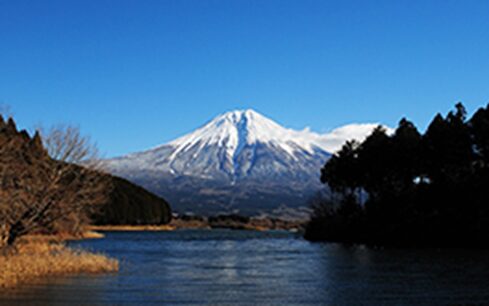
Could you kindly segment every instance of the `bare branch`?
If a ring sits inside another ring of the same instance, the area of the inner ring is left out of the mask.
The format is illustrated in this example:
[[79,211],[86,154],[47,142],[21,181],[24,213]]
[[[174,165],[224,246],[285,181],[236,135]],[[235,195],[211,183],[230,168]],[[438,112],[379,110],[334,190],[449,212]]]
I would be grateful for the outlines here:
[[76,164],[85,164],[93,160],[99,160],[99,153],[96,144],[92,143],[88,136],[82,136],[78,127],[63,124],[61,125],[57,125],[47,129],[40,127],[38,130],[42,137],[44,146],[52,158],[59,161]]

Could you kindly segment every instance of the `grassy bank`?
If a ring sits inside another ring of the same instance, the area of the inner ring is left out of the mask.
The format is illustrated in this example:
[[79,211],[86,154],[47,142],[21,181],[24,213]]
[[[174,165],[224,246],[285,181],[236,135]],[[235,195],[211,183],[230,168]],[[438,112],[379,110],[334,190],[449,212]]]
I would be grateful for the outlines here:
[[102,255],[79,250],[74,250],[65,246],[61,243],[54,243],[45,239],[34,239],[30,238],[20,242],[15,253],[7,255],[0,255],[0,288],[11,288],[23,283],[34,281],[37,279],[48,276],[65,275],[83,273],[98,273],[117,272],[119,267],[118,261]]

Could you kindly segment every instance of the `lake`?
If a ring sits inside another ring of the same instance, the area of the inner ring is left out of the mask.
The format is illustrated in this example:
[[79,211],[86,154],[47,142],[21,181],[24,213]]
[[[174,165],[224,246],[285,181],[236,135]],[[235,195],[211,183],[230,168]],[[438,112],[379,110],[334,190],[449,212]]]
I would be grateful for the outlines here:
[[121,271],[116,274],[75,276],[50,279],[17,289],[0,292],[0,305],[194,305],[198,304],[217,305],[428,305],[489,304],[489,251],[451,250],[387,250],[328,243],[321,244],[305,241],[298,235],[284,231],[266,232],[220,230],[182,230],[166,232],[108,232],[104,239],[71,242],[72,246],[105,253],[121,260]]

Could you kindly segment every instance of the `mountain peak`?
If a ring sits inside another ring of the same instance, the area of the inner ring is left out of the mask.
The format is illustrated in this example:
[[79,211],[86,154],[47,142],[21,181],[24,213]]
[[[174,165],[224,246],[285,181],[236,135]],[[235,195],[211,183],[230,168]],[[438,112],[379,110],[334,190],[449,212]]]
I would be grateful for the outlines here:
[[232,119],[241,118],[242,116],[246,116],[247,118],[251,118],[255,116],[263,116],[260,114],[252,109],[238,109],[230,111],[229,111],[222,114],[216,117],[223,117]]
[[217,116],[210,122],[215,124],[220,125],[226,122],[236,125],[245,125],[252,124],[256,121],[271,121],[271,120],[252,109],[248,109],[244,110],[236,110],[227,112]]
[[226,157],[232,164],[243,148],[247,146],[253,146],[259,144],[267,144],[275,147],[287,153],[291,159],[295,159],[295,152],[300,151],[305,151],[312,154],[317,148],[321,148],[320,135],[314,133],[307,130],[299,131],[288,129],[268,118],[251,109],[246,110],[238,110],[227,112],[218,116],[200,128],[193,132],[177,139],[168,144],[178,148],[172,154],[171,159],[176,158],[179,154],[196,146],[203,148],[210,145],[216,145],[225,149]]

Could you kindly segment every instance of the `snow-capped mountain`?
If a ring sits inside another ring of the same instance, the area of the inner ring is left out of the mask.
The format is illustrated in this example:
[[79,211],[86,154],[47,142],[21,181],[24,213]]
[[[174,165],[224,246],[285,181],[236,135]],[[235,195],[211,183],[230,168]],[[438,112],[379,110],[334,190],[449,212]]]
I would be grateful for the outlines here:
[[373,124],[345,126],[323,135],[306,130],[298,131],[285,128],[273,121],[252,110],[226,112],[193,132],[168,143],[149,150],[113,159],[107,160],[107,167],[112,173],[129,179],[168,199],[176,212],[188,211],[200,214],[213,214],[227,212],[250,214],[268,213],[278,209],[303,207],[309,198],[322,187],[319,181],[319,171],[331,154],[342,146],[345,140],[352,138],[363,138],[377,125]]

